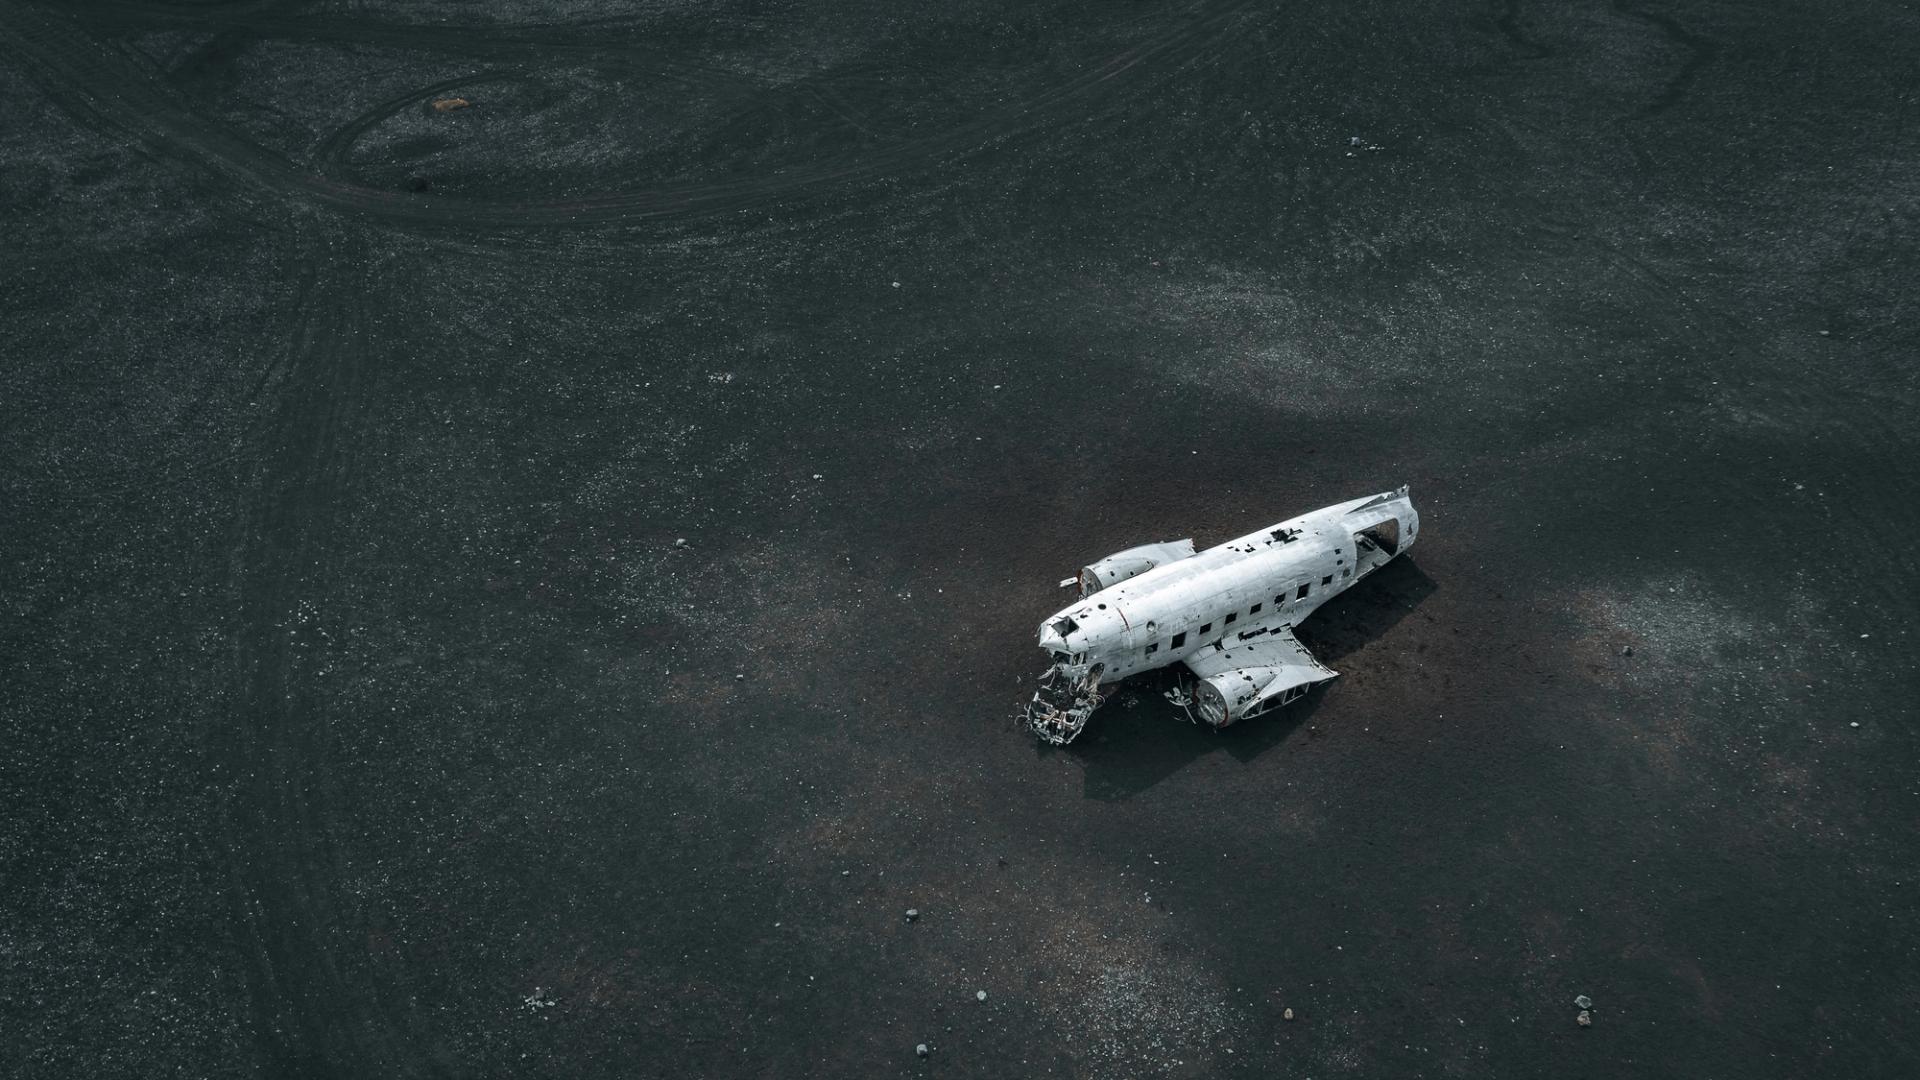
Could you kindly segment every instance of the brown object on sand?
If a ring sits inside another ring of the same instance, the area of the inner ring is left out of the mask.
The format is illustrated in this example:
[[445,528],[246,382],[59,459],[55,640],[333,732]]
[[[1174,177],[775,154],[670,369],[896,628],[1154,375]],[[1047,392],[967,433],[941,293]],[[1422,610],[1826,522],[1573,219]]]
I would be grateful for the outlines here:
[[464,98],[458,97],[450,97],[436,100],[432,102],[432,108],[437,112],[444,113],[472,106],[472,102]]

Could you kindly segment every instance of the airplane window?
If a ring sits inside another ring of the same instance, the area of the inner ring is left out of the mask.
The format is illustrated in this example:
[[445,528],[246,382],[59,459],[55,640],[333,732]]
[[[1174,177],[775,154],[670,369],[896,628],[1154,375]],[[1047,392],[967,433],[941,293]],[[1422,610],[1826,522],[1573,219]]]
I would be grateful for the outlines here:
[[1249,615],[1258,614],[1263,608],[1263,604],[1259,603],[1256,603],[1250,608]]
[[1278,607],[1283,605],[1285,601],[1285,594],[1283,593],[1275,596],[1273,600],[1274,604]]
[[1153,654],[1159,649],[1159,642],[1155,642],[1149,644],[1146,648],[1145,653],[1149,655]]
[[1171,642],[1171,647],[1177,649],[1184,645],[1187,636],[1185,632],[1175,634]]
[[1310,590],[1310,584],[1302,584],[1298,589],[1296,599],[1304,599],[1308,597]]
[[1331,574],[1322,578],[1322,585],[1326,586],[1331,584],[1332,579]]
[[1199,633],[1204,634],[1208,633],[1212,628],[1211,622],[1203,625],[1199,628]]
[[1229,625],[1235,622],[1237,618],[1237,612],[1235,613],[1230,613],[1224,618],[1224,623]]

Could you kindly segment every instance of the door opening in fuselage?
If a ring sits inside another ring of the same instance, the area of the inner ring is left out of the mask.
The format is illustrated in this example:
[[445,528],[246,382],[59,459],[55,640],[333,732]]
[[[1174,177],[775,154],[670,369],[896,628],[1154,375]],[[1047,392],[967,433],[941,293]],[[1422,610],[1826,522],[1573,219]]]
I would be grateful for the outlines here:
[[1397,552],[1400,540],[1400,524],[1397,518],[1389,518],[1382,522],[1353,534],[1356,567],[1357,573],[1365,575],[1391,559]]

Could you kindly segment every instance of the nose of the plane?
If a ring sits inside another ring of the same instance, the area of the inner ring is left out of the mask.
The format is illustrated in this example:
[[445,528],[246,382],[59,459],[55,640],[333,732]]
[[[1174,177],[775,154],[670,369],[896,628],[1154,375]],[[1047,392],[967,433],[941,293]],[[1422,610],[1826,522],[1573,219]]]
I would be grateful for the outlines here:
[[1047,623],[1042,623],[1039,629],[1038,638],[1041,648],[1050,652],[1063,652],[1067,651],[1066,643],[1057,630]]

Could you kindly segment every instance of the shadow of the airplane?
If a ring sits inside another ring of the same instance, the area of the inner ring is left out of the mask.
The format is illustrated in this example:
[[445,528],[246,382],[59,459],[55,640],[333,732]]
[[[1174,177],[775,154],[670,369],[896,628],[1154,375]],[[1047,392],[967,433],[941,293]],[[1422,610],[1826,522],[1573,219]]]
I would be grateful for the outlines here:
[[[1039,753],[1064,752],[1081,759],[1086,796],[1104,801],[1122,801],[1151,788],[1205,753],[1226,752],[1240,762],[1250,762],[1309,723],[1338,680],[1315,688],[1306,698],[1279,710],[1218,731],[1194,722],[1162,696],[1186,673],[1183,667],[1147,673],[1125,681],[1078,741],[1061,750],[1040,745]],[[1297,631],[1300,641],[1329,666],[1386,633],[1438,587],[1408,556],[1395,560],[1315,612]]]

